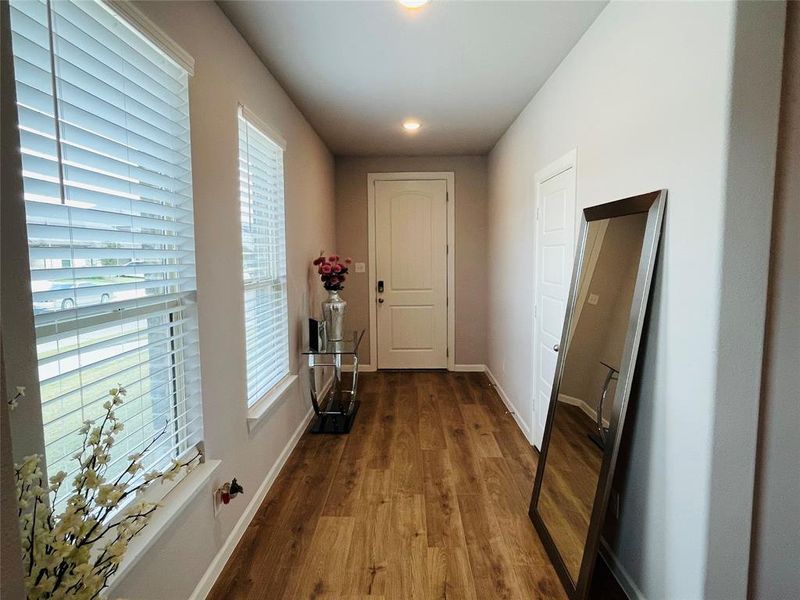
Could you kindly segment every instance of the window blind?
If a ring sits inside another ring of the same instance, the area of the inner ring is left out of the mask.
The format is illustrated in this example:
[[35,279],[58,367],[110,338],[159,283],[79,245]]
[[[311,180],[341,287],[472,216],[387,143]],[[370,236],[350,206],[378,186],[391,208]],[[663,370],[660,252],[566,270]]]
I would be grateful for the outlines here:
[[187,72],[100,1],[11,1],[11,20],[34,316],[48,472],[74,472],[78,463],[71,458],[82,446],[77,432],[85,420],[101,417],[109,389],[120,384],[128,390],[126,400],[116,413],[125,425],[114,446],[110,477],[124,469],[127,455],[140,450],[166,427],[166,432],[144,459],[146,469],[159,468],[200,440],[202,433],[199,380]]
[[260,130],[241,108],[239,118],[239,161],[244,292],[248,405],[252,405],[260,399],[276,384],[289,373],[287,289],[285,247],[283,168],[283,149]]

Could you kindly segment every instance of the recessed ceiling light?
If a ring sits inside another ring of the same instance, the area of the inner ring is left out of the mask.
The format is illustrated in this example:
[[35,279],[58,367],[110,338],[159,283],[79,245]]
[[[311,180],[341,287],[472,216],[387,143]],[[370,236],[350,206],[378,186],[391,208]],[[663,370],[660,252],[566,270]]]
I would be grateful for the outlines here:
[[419,8],[423,6],[429,2],[429,0],[398,0],[402,5],[408,8]]
[[406,120],[402,125],[405,130],[409,132],[415,132],[420,129],[421,125],[418,121],[414,120]]

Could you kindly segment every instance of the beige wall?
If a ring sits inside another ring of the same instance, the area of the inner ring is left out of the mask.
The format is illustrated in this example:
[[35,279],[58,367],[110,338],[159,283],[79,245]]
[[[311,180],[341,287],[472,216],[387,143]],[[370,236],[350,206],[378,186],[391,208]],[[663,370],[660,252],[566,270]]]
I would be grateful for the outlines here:
[[[303,370],[298,358],[308,306],[316,306],[321,298],[316,287],[309,287],[309,264],[320,247],[334,246],[334,162],[331,154],[306,120],[216,5],[210,2],[137,2],[135,3],[156,25],[195,58],[195,73],[189,83],[195,228],[204,433],[208,458],[222,460],[213,477],[118,585],[111,597],[179,600],[189,597],[297,429],[304,424],[310,405],[303,375],[287,393],[286,400],[251,434],[247,428],[238,164],[237,104],[241,102],[286,139],[285,177],[291,371]],[[25,271],[24,217],[20,210],[7,212],[4,192],[3,223],[3,336],[7,362],[9,385],[17,385],[25,366],[18,366],[22,356],[35,375],[32,338],[17,326],[18,321],[30,327],[30,285],[27,272],[14,283],[16,291],[6,286],[6,243],[24,256],[13,264]],[[15,453],[41,436],[41,422],[26,411],[39,405],[34,393],[12,418]],[[213,516],[212,490],[235,476],[244,485],[245,494]],[[7,300],[22,313],[23,321],[6,313]],[[11,320],[16,328],[12,338],[5,326]],[[5,223],[8,216],[24,221],[15,225]],[[7,241],[5,233],[10,230],[18,238]]]
[[779,3],[650,2],[610,2],[494,148],[489,157],[489,290],[489,367],[522,421],[532,423],[532,277],[524,276],[519,262],[534,253],[531,175],[573,149],[577,149],[577,206],[581,208],[662,188],[669,190],[664,230],[635,397],[637,409],[630,420],[632,449],[615,537],[609,541],[626,574],[629,591],[649,599],[742,598],[746,591],[761,351],[779,97],[784,6]]
[[751,565],[750,596],[753,600],[789,598],[800,598],[800,572],[797,567],[800,554],[800,404],[800,321],[798,317],[800,304],[800,148],[800,2],[791,2],[788,9],[781,119],[773,226],[767,329],[760,421],[758,463]]
[[[487,164],[484,156],[436,156],[432,157],[368,157],[364,158],[336,157],[336,217],[338,253],[352,257],[354,261],[367,263],[367,273],[350,275],[343,296],[348,302],[348,321],[351,327],[369,329],[367,174],[382,172],[421,172],[452,171],[455,175],[455,358],[457,364],[485,364],[486,332],[487,263],[486,240]],[[369,330],[360,357],[362,361],[369,362]]]

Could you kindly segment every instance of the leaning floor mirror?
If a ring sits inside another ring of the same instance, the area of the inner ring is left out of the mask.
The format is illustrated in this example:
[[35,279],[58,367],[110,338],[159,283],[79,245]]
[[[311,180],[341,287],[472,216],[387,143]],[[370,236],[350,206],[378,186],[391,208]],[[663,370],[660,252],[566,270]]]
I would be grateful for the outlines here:
[[581,600],[587,597],[598,550],[616,464],[647,306],[666,202],[666,189],[584,209],[560,344],[556,347],[557,363],[529,514],[571,600]]

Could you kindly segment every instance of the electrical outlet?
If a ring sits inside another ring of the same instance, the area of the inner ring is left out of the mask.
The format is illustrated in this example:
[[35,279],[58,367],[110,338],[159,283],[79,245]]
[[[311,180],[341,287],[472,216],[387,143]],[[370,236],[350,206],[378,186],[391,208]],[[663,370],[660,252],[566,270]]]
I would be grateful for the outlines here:
[[589,294],[587,302],[591,305],[597,305],[599,301],[599,295],[595,294]]
[[244,493],[244,488],[238,483],[237,478],[233,478],[230,482],[226,482],[214,491],[214,515],[217,516],[222,506],[230,503],[235,498]]
[[365,273],[365,263],[361,262],[356,262],[355,265],[355,272],[358,273]]

